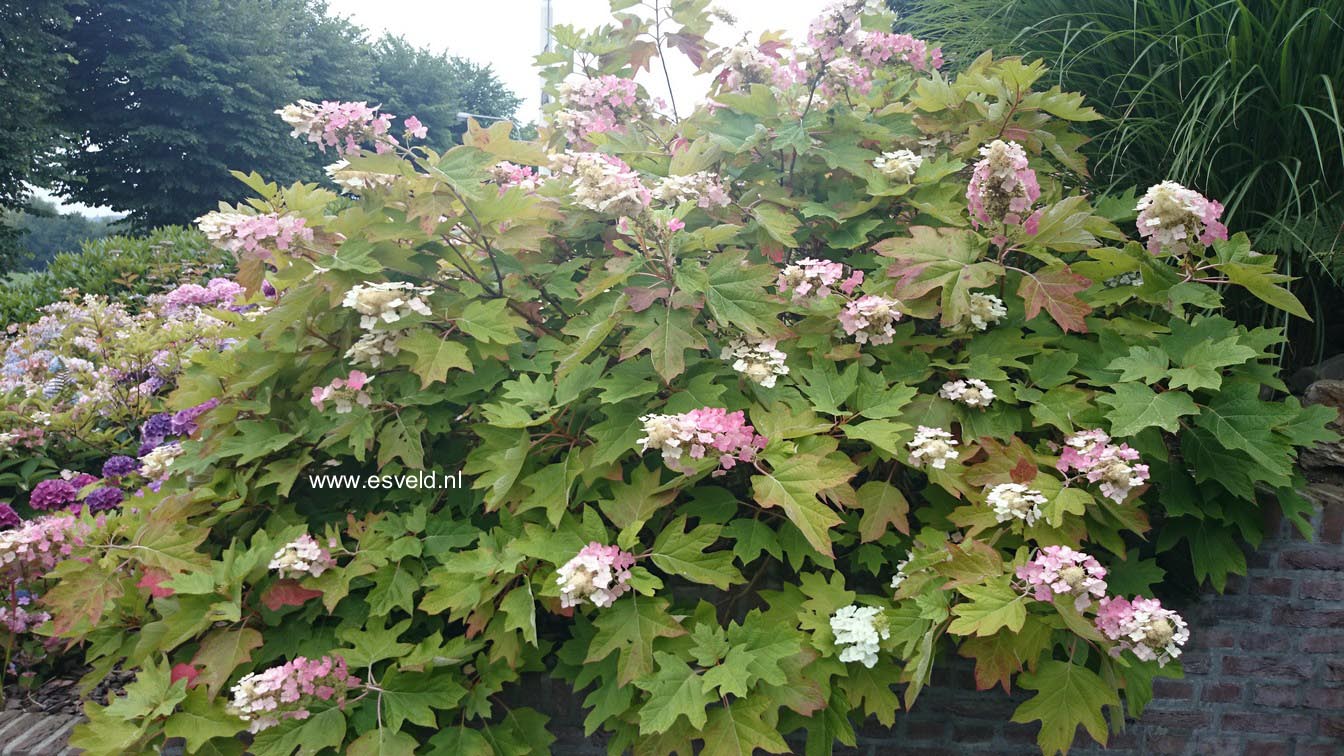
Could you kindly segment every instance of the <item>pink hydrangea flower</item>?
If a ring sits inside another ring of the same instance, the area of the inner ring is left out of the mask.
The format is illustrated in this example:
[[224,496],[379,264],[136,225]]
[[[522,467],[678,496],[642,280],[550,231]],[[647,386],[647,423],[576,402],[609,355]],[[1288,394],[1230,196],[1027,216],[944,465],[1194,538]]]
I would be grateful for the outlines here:
[[675,415],[646,415],[640,418],[646,435],[639,441],[641,450],[659,449],[668,468],[683,472],[693,472],[694,468],[684,458],[702,459],[711,454],[717,454],[719,466],[724,470],[730,469],[738,462],[748,462],[754,459],[757,451],[764,448],[767,440],[746,423],[742,410],[730,413],[724,409],[706,407]]
[[282,547],[275,554],[267,567],[276,570],[280,577],[297,579],[308,576],[319,577],[327,570],[335,567],[336,563],[327,550],[322,548],[310,534],[305,533]]
[[274,112],[293,128],[292,136],[304,138],[320,147],[325,152],[329,146],[342,156],[356,156],[361,154],[361,144],[374,143],[376,153],[387,152],[398,142],[388,133],[393,119],[391,114],[379,113],[379,107],[370,107],[364,102],[345,102],[325,101],[319,103],[301,100]]
[[[830,295],[832,287],[839,283],[844,275],[844,267],[841,263],[811,258],[803,258],[795,263],[785,266],[779,274],[776,285],[781,293],[792,291],[792,301],[799,302],[809,299],[823,299]],[[862,281],[862,272],[856,271],[845,283],[848,293]]]
[[527,192],[535,192],[543,180],[532,167],[519,165],[508,161],[501,161],[490,168],[491,180],[499,186],[499,194],[503,194],[510,188],[518,187]]
[[1176,612],[1162,607],[1160,600],[1140,597],[1131,601],[1118,597],[1101,599],[1095,625],[1109,639],[1118,643],[1111,650],[1112,655],[1118,655],[1125,650],[1130,650],[1142,661],[1156,661],[1162,666],[1181,655],[1183,646],[1189,639],[1188,625]]
[[249,731],[255,733],[279,724],[284,719],[304,720],[311,716],[313,705],[328,704],[343,708],[348,694],[361,686],[360,679],[349,674],[345,660],[335,656],[324,656],[317,659],[298,657],[288,663],[244,676],[232,689],[233,697],[232,708],[249,726]]
[[327,386],[313,387],[310,402],[320,411],[324,411],[325,402],[334,401],[338,415],[351,412],[355,403],[366,408],[371,402],[371,397],[363,390],[373,379],[361,371],[354,370],[344,379],[339,377],[332,379]]
[[675,233],[683,230],[687,225],[679,219],[673,218],[666,224],[671,233]]
[[410,116],[404,120],[405,128],[408,134],[417,139],[424,139],[427,135],[427,127],[421,123],[416,116]]
[[296,239],[311,241],[314,235],[302,217],[272,213],[256,215],[232,212],[220,212],[216,211],[197,218],[195,222],[208,239],[217,246],[236,255],[239,251],[255,252],[260,251],[269,256],[269,250],[265,245],[272,243],[278,250],[287,250]]
[[0,532],[0,570],[13,578],[33,578],[41,576],[72,554],[75,547],[81,545],[89,526],[71,514],[61,513],[39,517],[25,522],[19,527]]
[[916,71],[923,71],[928,67],[935,69],[940,68],[942,64],[941,48],[935,48],[931,51],[926,42],[907,34],[897,34],[881,32],[870,32],[865,35],[860,46],[860,57],[872,66],[879,66],[893,60],[908,64]]
[[1228,229],[1219,220],[1224,208],[1221,204],[1175,182],[1165,181],[1149,188],[1135,208],[1140,212],[1136,222],[1140,237],[1147,238],[1147,247],[1151,254],[1160,254],[1164,246],[1178,254],[1184,254],[1189,248],[1189,239],[1196,239],[1204,245],[1228,238]]
[[1032,206],[1041,194],[1035,171],[1029,167],[1027,156],[1020,144],[996,140],[980,149],[982,159],[975,164],[966,195],[974,227],[999,224],[1020,225],[1030,234],[1036,233],[1040,213],[1028,215]]
[[1033,597],[1040,601],[1053,601],[1056,596],[1070,596],[1074,598],[1074,607],[1081,612],[1091,605],[1092,599],[1106,596],[1106,570],[1094,557],[1066,546],[1046,546],[1038,551],[1031,561],[1017,568],[1016,573],[1018,578],[1026,582]]
[[894,325],[902,315],[896,308],[900,303],[896,300],[876,295],[866,295],[848,303],[838,316],[841,325],[846,334],[853,337],[857,343],[879,345],[892,343],[894,335]]
[[239,296],[243,294],[244,288],[235,282],[228,279],[216,277],[211,279],[206,286],[190,283],[181,285],[166,294],[165,306],[168,311],[176,311],[190,306],[203,307],[231,306]]
[[610,75],[603,75],[593,78],[575,77],[562,83],[557,91],[560,108],[554,115],[556,123],[564,132],[568,141],[577,145],[587,145],[590,135],[611,132],[623,132],[629,124],[647,115],[648,107],[638,98],[638,86],[634,80]]
[[579,553],[558,569],[557,583],[561,589],[561,603],[564,608],[574,607],[586,600],[600,608],[611,606],[615,600],[629,589],[630,571],[635,562],[634,556],[613,545],[608,546],[595,541],[585,546]]
[[1139,452],[1125,444],[1111,444],[1109,435],[1098,429],[1077,432],[1067,437],[1057,467],[1062,472],[1076,471],[1085,475],[1088,481],[1099,485],[1103,495],[1118,503],[1123,503],[1133,489],[1143,485],[1149,479],[1149,467],[1145,464],[1134,464],[1140,457]]

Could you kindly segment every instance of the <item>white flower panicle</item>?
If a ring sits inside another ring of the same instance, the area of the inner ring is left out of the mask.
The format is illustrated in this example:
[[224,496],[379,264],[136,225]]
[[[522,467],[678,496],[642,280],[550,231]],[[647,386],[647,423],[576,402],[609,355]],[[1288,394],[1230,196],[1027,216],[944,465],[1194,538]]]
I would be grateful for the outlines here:
[[988,407],[996,397],[992,389],[982,380],[972,378],[947,382],[940,388],[939,395],[943,398],[964,404],[971,407]]
[[361,328],[371,331],[380,321],[392,325],[413,312],[427,317],[432,314],[425,300],[434,291],[427,287],[419,287],[406,282],[361,283],[349,289],[342,303],[344,307],[356,310],[361,316]]
[[324,167],[324,171],[332,182],[351,192],[387,188],[396,183],[398,176],[392,174],[355,170],[351,169],[348,161],[343,159]]
[[268,565],[269,569],[276,570],[281,577],[297,579],[308,576],[317,577],[335,566],[335,562],[327,551],[321,547],[311,535],[303,534],[277,551]]
[[778,349],[776,339],[756,339],[744,336],[734,339],[721,350],[721,359],[730,362],[734,370],[744,375],[750,380],[767,388],[774,388],[778,377],[789,374],[789,369],[785,362],[786,354]]
[[994,486],[987,495],[987,503],[993,510],[997,521],[1001,523],[1016,519],[1023,520],[1028,526],[1033,525],[1041,515],[1040,506],[1048,502],[1046,497],[1039,491],[1018,483],[1005,483]]
[[852,604],[836,611],[830,619],[830,625],[834,634],[836,646],[844,646],[838,658],[843,662],[858,661],[869,669],[876,665],[880,641],[890,638],[890,630],[888,622],[880,609],[873,607],[862,607]]
[[838,316],[842,329],[859,344],[883,345],[892,343],[895,334],[894,325],[902,316],[898,309],[899,301],[878,295],[865,295],[848,303]]
[[571,197],[576,204],[594,211],[619,217],[640,215],[651,204],[652,192],[643,182],[638,173],[617,157],[600,153],[568,151],[552,158],[551,168],[554,174],[570,179]]
[[887,177],[903,181],[909,182],[925,159],[906,148],[892,152],[885,152],[873,161],[874,168],[881,172]]
[[958,458],[959,454],[956,448],[958,441],[953,438],[952,434],[942,429],[918,426],[915,438],[906,445],[911,451],[908,463],[915,466],[927,465],[935,469],[945,469],[947,462]]
[[906,570],[912,558],[908,556],[896,564],[896,570],[891,579],[891,588],[894,590],[898,589],[908,576]]
[[972,292],[969,297],[969,305],[965,321],[961,324],[965,330],[975,329],[979,331],[986,331],[991,324],[996,323],[1007,315],[1007,310],[1002,300],[995,295],[978,292]]
[[1139,212],[1137,223],[1139,235],[1148,239],[1147,247],[1152,254],[1159,254],[1165,246],[1179,254],[1186,253],[1193,238],[1206,245],[1218,239],[1227,239],[1227,228],[1219,221],[1223,208],[1220,203],[1208,199],[1197,192],[1172,181],[1165,181],[1149,188],[1135,207]]
[[159,446],[150,451],[140,458],[141,465],[140,472],[143,476],[151,480],[157,480],[167,477],[170,473],[170,468],[176,458],[180,456],[184,451],[179,443],[167,443]]
[[723,207],[730,203],[731,199],[718,175],[707,171],[701,171],[691,174],[669,176],[659,179],[652,191],[653,198],[663,203],[674,204],[693,202],[702,208]]

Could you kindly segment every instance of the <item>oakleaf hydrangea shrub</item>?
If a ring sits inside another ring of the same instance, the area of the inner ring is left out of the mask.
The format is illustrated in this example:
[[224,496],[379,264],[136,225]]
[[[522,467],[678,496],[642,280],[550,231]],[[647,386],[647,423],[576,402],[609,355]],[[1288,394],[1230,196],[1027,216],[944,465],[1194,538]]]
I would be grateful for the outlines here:
[[[91,704],[74,744],[93,753],[131,753],[180,736],[189,748],[238,753],[246,729],[251,753],[546,753],[547,717],[513,696],[539,674],[569,683],[612,753],[828,751],[868,719],[890,726],[951,656],[973,659],[978,687],[1029,690],[1012,719],[1037,723],[1043,752],[1067,750],[1079,729],[1105,743],[1112,725],[1142,711],[1157,675],[1179,675],[1183,646],[1200,631],[1155,594],[1185,576],[1218,587],[1245,568],[1242,544],[1260,539],[1261,508],[1274,502],[1301,524],[1307,510],[1293,465],[1298,448],[1324,437],[1329,412],[1284,397],[1273,365],[1281,331],[1240,326],[1218,314],[1225,291],[1236,287],[1301,316],[1271,258],[1217,226],[1217,205],[1188,188],[1158,187],[1143,203],[1081,195],[1086,169],[1072,123],[1097,118],[1078,95],[1041,85],[1042,66],[985,55],[953,75],[932,43],[888,33],[890,18],[853,2],[827,8],[800,43],[770,35],[726,49],[711,47],[704,1],[677,0],[655,12],[618,10],[614,23],[590,34],[559,27],[556,50],[540,57],[558,98],[539,142],[510,140],[510,124],[469,128],[464,144],[440,154],[419,144],[418,122],[357,103],[282,107],[299,136],[337,152],[360,181],[283,188],[243,175],[258,197],[200,221],[239,257],[239,282],[270,309],[230,323],[231,349],[196,351],[172,398],[178,410],[211,402],[151,490],[91,528],[44,598],[55,636],[87,643],[91,681],[118,665],[138,673],[125,698]],[[633,79],[674,47],[709,75],[707,99],[659,106]]]

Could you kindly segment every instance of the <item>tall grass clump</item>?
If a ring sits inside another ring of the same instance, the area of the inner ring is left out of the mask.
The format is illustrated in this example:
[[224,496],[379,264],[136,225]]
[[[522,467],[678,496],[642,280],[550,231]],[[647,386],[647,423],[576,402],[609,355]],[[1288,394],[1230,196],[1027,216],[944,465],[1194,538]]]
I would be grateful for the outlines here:
[[[1283,255],[1290,274],[1300,277],[1296,292],[1314,308],[1314,323],[1292,322],[1293,348],[1286,361],[1301,365],[1344,348],[1338,313],[1344,306],[1344,90],[1344,0],[889,0],[900,16],[899,30],[941,41],[954,63],[968,61],[985,49],[1043,59],[1062,88],[1092,92],[1093,105],[1107,117],[1093,125],[1090,153],[1097,192],[1113,193],[1170,178],[1226,203],[1228,223],[1250,231],[1258,249]],[[1273,324],[1274,315],[1247,302],[1238,309],[1243,320]]]

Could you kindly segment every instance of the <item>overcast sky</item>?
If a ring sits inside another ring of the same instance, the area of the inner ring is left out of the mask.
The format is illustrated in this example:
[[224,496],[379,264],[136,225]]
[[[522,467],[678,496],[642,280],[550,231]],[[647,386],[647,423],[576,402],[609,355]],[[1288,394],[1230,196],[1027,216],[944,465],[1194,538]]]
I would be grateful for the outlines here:
[[[539,111],[540,82],[533,68],[533,59],[543,45],[542,0],[328,0],[331,11],[366,28],[374,38],[387,31],[402,36],[417,46],[427,46],[482,63],[490,63],[504,83],[526,100],[517,114],[522,121],[535,120]],[[810,19],[830,0],[719,0],[714,4],[738,18],[736,28],[719,27],[713,38],[716,43],[731,43],[747,32],[753,40],[764,30],[781,30],[796,38],[801,37]],[[610,19],[608,0],[552,0],[554,23],[591,29]],[[680,101],[699,98],[707,84],[693,80],[690,66],[679,53],[674,54],[673,88]],[[666,98],[667,87],[655,62],[656,78],[643,74],[639,81],[654,95]]]

